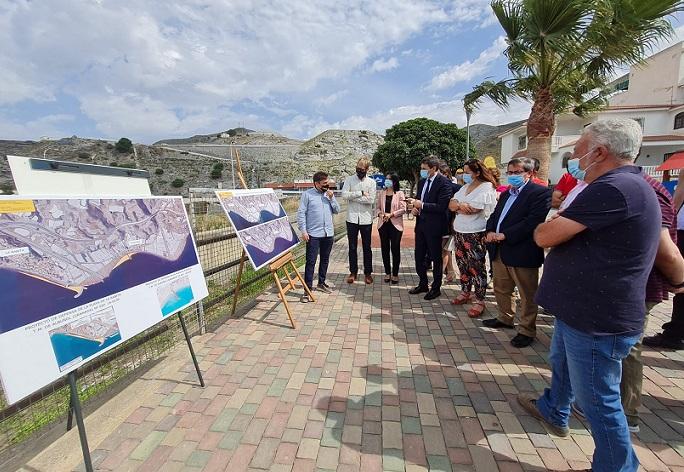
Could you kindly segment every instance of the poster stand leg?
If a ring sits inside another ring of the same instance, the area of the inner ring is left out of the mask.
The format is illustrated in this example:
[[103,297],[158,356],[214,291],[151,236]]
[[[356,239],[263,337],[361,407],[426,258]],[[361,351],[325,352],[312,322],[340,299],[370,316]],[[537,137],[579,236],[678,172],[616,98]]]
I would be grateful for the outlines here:
[[[290,252],[270,264],[269,268],[278,289],[278,295],[282,302],[286,310],[288,317],[293,329],[297,329],[286,296],[287,292],[295,288],[295,280],[290,276],[289,269],[293,272],[302,285],[310,301],[314,302],[315,299],[312,293],[305,283],[294,262],[293,254]],[[289,282],[284,287],[281,281],[277,271],[282,268]]]
[[241,286],[241,280],[244,269],[244,265],[247,258],[244,248],[241,257],[237,275],[235,288],[233,294],[232,306],[231,311],[230,318],[234,317],[235,313],[240,290]]
[[70,401],[70,411],[73,411],[76,419],[83,456],[86,472],[93,472],[93,467],[89,449],[81,407],[80,398],[79,400],[76,384],[76,371],[72,371],[67,376],[70,387],[70,392],[71,396]]
[[205,387],[205,385],[201,371],[193,348],[189,334],[187,330],[186,324],[181,312],[178,312],[178,315],[185,338],[191,355],[192,360],[194,364],[201,387]]

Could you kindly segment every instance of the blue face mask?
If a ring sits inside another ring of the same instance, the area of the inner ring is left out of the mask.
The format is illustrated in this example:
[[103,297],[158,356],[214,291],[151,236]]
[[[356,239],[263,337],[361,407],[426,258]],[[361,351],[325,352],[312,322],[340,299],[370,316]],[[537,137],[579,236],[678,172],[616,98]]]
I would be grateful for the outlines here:
[[463,180],[465,184],[469,184],[472,183],[473,179],[472,174],[463,173]]
[[427,169],[421,169],[420,172],[420,177],[424,179],[427,179],[429,174]]
[[518,188],[522,186],[525,183],[524,178],[522,175],[509,175],[507,178],[509,184],[513,187]]
[[393,181],[390,179],[386,179],[384,182],[384,188],[387,189],[392,188],[393,186]]
[[586,171],[580,169],[579,164],[580,159],[572,159],[567,162],[568,173],[572,175],[575,179],[580,180],[584,180],[586,173]]
[[594,163],[593,163],[588,166],[583,171],[580,167],[580,161],[595,151],[592,149],[580,158],[569,160],[567,164],[568,169],[568,173],[569,173],[575,178],[579,180],[584,180],[586,175],[586,170],[590,168]]

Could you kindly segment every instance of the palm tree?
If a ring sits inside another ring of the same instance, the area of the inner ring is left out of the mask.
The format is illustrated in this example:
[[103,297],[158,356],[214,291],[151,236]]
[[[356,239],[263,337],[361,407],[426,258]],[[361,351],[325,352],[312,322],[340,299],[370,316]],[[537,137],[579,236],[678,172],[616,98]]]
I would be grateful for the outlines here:
[[527,124],[528,157],[539,159],[541,165],[539,176],[542,180],[547,180],[551,149],[551,138],[555,129],[555,114],[571,111],[580,117],[606,106],[609,92],[605,86],[621,67],[637,63],[663,38],[671,36],[674,31],[665,17],[683,9],[684,1],[680,0],[492,0],[491,6],[506,35],[507,48],[504,53],[508,60],[511,77],[498,82],[487,80],[478,85],[463,99],[466,115],[470,116],[484,96],[505,109],[515,96],[534,103]]

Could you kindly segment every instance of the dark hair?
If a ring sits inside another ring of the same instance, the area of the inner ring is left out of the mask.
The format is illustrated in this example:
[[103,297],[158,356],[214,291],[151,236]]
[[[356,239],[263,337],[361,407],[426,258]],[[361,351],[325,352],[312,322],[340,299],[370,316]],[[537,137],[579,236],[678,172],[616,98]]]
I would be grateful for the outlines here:
[[328,174],[326,172],[322,171],[317,171],[313,176],[313,182],[316,183],[320,182],[328,178]]
[[440,163],[440,159],[433,155],[430,155],[422,159],[421,164],[426,164],[429,168],[438,169],[439,169]]
[[487,182],[491,183],[494,188],[498,187],[499,183],[492,173],[480,160],[476,159],[471,159],[465,162],[464,167],[466,166],[474,173],[479,174],[476,178],[482,182]]
[[520,158],[513,158],[507,163],[507,167],[514,165],[518,165],[522,166],[525,172],[530,172],[534,171],[534,160],[526,157]]
[[395,173],[388,173],[387,175],[392,182],[393,184],[393,191],[397,193],[400,189],[400,183],[398,175]]
[[565,152],[562,158],[562,168],[567,169],[568,163],[569,160],[572,159],[573,155],[571,152]]

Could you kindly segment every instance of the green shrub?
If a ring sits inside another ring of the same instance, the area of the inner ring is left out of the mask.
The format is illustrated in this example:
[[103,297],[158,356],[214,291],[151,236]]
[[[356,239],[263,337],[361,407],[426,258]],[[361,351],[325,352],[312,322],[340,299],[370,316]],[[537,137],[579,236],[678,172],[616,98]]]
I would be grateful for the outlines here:
[[162,175],[164,174],[164,170],[161,168],[157,168],[155,171],[155,175]]
[[210,174],[210,177],[213,179],[217,179],[221,178],[222,174],[221,170],[213,169]]
[[115,146],[113,144],[109,143],[106,144],[106,149],[110,150],[115,148]]
[[117,142],[115,146],[118,152],[123,153],[131,153],[133,150],[133,145],[130,139],[123,137]]
[[91,157],[89,153],[85,152],[79,152],[78,154],[78,158],[83,160],[87,160]]
[[113,162],[115,161],[111,162],[110,161],[109,166],[114,167],[118,167],[118,166],[117,162]]
[[175,188],[178,188],[183,187],[183,186],[185,183],[183,179],[177,178],[171,182],[171,186]]
[[224,170],[224,164],[219,162],[214,164],[212,170],[217,170],[220,172]]

